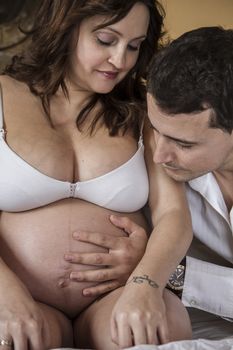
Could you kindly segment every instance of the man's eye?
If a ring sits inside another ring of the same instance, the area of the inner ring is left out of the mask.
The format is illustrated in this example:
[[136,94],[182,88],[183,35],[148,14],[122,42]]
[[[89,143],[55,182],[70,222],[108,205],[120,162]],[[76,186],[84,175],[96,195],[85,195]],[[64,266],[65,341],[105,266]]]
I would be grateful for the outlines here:
[[194,146],[193,145],[178,143],[177,142],[177,146],[182,149],[190,149]]

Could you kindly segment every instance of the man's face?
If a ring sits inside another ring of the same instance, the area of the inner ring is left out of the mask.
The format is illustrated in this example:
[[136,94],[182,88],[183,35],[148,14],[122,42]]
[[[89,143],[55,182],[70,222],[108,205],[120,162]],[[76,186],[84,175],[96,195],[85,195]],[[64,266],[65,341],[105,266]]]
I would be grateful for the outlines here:
[[233,135],[218,128],[210,128],[209,123],[211,112],[211,108],[199,113],[191,114],[183,114],[169,115],[164,112],[157,106],[153,97],[149,94],[147,95],[148,111],[148,115],[154,131],[154,137],[156,145],[153,159],[155,163],[162,164],[165,170],[169,176],[178,181],[187,181],[198,177],[211,171],[224,170],[233,171]]

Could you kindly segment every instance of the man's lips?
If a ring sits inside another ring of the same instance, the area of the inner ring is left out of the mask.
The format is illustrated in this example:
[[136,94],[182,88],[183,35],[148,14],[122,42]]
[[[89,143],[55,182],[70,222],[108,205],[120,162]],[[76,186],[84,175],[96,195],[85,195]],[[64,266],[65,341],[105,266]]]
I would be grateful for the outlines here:
[[162,163],[162,165],[165,169],[174,170],[184,170],[180,168],[175,166],[169,165],[165,163]]

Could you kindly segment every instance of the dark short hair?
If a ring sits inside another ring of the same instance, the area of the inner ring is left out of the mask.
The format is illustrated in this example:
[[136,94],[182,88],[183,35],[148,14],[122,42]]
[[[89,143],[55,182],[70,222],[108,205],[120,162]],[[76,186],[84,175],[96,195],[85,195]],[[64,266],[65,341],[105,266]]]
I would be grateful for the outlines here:
[[109,21],[104,23],[104,26],[115,23],[125,17],[134,5],[139,2],[145,5],[149,9],[150,19],[148,31],[146,39],[141,46],[137,63],[121,83],[116,86],[114,90],[105,96],[96,94],[91,101],[83,110],[77,118],[77,126],[80,127],[84,122],[86,116],[99,99],[103,107],[92,124],[92,130],[96,125],[98,120],[102,119],[112,135],[117,134],[120,129],[125,131],[134,125],[139,118],[138,114],[137,101],[142,102],[145,98],[145,84],[142,83],[146,75],[150,59],[157,50],[159,41],[163,34],[163,28],[164,10],[157,0],[46,0],[41,0],[41,5],[36,15],[35,25],[31,33],[31,42],[28,48],[23,55],[14,57],[12,63],[5,69],[5,73],[17,79],[26,83],[30,88],[32,92],[41,98],[45,111],[49,116],[49,103],[51,98],[61,86],[65,94],[69,95],[64,81],[68,70],[69,60],[70,46],[73,34],[83,20],[96,15],[101,15],[109,17]]
[[220,128],[230,133],[233,128],[233,30],[220,27],[203,27],[185,33],[155,55],[151,62],[148,77],[147,87],[148,91],[155,99],[156,103],[162,110],[171,115],[181,113],[189,114],[202,111],[209,108],[213,109],[210,123],[210,127]]

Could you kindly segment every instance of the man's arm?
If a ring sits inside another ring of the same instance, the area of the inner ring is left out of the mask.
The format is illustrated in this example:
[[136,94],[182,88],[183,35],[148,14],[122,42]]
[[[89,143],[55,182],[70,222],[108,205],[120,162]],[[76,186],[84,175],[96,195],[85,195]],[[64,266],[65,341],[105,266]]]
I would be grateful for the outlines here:
[[233,269],[228,267],[221,266],[191,257],[186,257],[186,268],[183,293],[182,296],[182,301],[186,307],[193,307],[218,315],[222,317],[233,318]]

